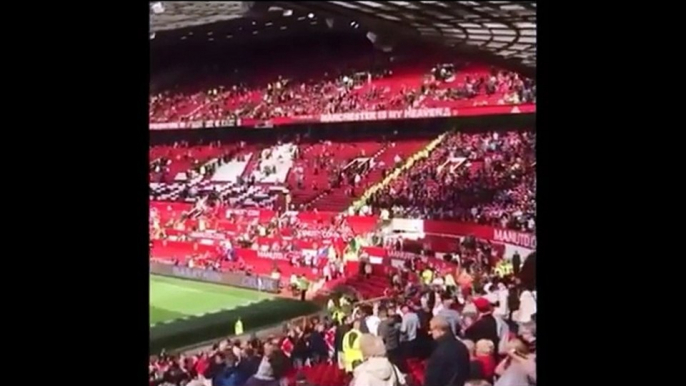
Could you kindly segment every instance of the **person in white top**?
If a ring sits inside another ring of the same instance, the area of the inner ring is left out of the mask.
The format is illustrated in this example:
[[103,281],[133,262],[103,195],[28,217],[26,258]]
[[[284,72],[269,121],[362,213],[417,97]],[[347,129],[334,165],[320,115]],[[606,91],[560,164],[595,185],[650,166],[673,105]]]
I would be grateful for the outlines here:
[[497,289],[495,292],[497,295],[497,299],[498,305],[495,309],[493,313],[494,315],[506,318],[509,313],[508,303],[509,291],[506,285],[502,282],[497,284]]
[[351,386],[397,386],[407,384],[405,377],[387,358],[385,346],[382,339],[368,334],[365,334],[360,337],[360,350],[363,356],[363,362],[354,371]]
[[332,276],[331,275],[331,270],[329,264],[326,264],[323,269],[323,275],[326,281],[327,281],[331,280]]
[[513,320],[518,323],[528,323],[532,321],[532,317],[536,312],[537,307],[536,300],[536,293],[526,288],[521,294],[519,299],[520,303],[519,309],[513,313]]
[[432,283],[432,285],[443,287],[444,285],[444,281],[443,277],[437,275],[434,279]]
[[383,221],[387,221],[389,219],[390,215],[389,211],[386,209],[382,209],[380,216],[381,220]]
[[368,329],[370,333],[376,336],[378,335],[378,327],[381,321],[379,317],[377,316],[372,314],[372,315],[367,316],[365,321]]
[[485,296],[484,296],[491,304],[495,304],[499,301],[495,286],[491,283],[488,283],[484,286]]

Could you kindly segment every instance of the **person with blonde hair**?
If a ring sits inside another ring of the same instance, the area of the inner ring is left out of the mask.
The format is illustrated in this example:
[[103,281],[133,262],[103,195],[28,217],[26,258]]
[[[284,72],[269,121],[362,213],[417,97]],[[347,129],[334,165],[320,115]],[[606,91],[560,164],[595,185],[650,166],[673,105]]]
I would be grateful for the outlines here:
[[508,356],[495,368],[495,373],[501,377],[495,382],[494,386],[536,386],[536,365],[535,354],[530,353],[528,346],[521,339],[514,339],[508,342]]
[[494,350],[494,345],[492,341],[485,339],[481,339],[476,343],[475,348],[475,355],[492,355]]
[[474,360],[481,364],[481,368],[482,374],[484,379],[488,381],[492,381],[495,374],[496,362],[494,358],[494,353],[495,347],[492,341],[486,339],[482,339],[476,342],[475,349]]
[[353,380],[350,386],[401,386],[405,385],[405,378],[402,374],[386,357],[386,351],[384,342],[381,338],[370,334],[363,334],[360,339],[360,348],[363,358],[363,362],[353,370]]

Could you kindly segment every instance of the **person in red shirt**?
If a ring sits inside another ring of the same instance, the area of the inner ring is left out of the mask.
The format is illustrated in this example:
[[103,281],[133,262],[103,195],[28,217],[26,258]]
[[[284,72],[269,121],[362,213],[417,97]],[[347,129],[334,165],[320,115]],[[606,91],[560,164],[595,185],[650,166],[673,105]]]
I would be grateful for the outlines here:
[[481,363],[482,371],[485,380],[490,381],[492,380],[495,374],[496,362],[493,354],[494,350],[494,343],[486,339],[482,339],[476,342],[475,349],[475,355],[474,360],[475,360]]

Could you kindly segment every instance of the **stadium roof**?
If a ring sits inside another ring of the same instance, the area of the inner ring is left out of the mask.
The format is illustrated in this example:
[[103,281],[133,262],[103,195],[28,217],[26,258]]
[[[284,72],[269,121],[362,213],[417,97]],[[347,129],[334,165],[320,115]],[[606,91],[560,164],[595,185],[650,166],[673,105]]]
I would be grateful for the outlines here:
[[332,28],[332,24],[346,24],[372,32],[381,40],[389,42],[412,38],[441,44],[460,51],[472,53],[492,62],[531,72],[536,69],[536,2],[493,1],[310,1],[235,2],[160,2],[164,9],[161,13],[151,12],[150,17],[151,32],[167,31],[229,21],[242,26],[250,22],[255,36],[267,26],[277,26],[282,30],[303,28],[303,21],[315,24],[320,28]]
[[[230,2],[203,2],[178,1],[174,2],[150,2],[151,7],[150,18],[150,26],[151,32],[155,32],[178,29],[214,23],[224,21],[242,18],[250,5],[250,2],[228,1]],[[157,12],[155,7],[161,7]]]

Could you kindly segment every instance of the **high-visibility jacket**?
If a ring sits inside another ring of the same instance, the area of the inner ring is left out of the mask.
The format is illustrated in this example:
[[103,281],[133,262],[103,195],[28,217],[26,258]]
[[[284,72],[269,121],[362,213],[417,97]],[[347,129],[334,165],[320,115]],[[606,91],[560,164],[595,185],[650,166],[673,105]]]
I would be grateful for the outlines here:
[[345,314],[343,311],[339,310],[336,310],[333,312],[332,319],[338,321],[340,325],[341,323],[342,325],[344,318],[345,320]]
[[242,335],[244,331],[242,321],[239,319],[238,319],[235,324],[235,335]]
[[445,275],[445,285],[448,286],[456,286],[456,283],[454,278],[452,274],[449,273]]
[[423,280],[424,284],[429,285],[433,280],[433,273],[431,270],[427,269],[423,271],[421,275]]
[[360,340],[362,333],[358,330],[352,329],[343,335],[342,346],[344,356],[343,361],[346,372],[353,372],[353,362],[358,360],[362,362],[363,358],[362,353],[360,347]]

